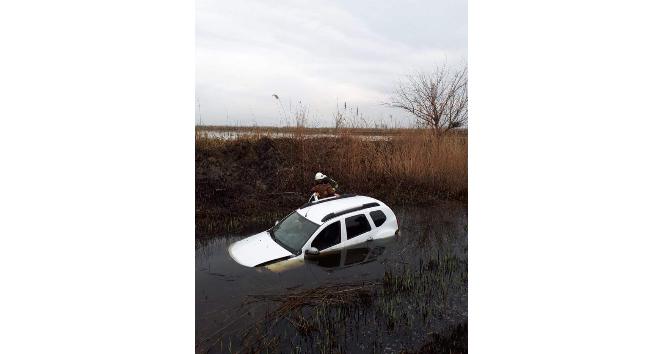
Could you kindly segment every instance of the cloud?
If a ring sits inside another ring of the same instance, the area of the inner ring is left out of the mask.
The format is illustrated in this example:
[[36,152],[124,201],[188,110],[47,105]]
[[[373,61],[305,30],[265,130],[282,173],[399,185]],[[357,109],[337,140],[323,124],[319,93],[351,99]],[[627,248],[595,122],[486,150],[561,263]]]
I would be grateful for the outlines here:
[[[301,103],[309,107],[313,119],[322,125],[331,125],[337,102],[348,102],[371,120],[388,120],[390,115],[402,119],[402,114],[379,104],[387,100],[395,83],[401,76],[415,69],[426,69],[445,61],[451,64],[459,63],[466,58],[466,2],[453,2],[457,7],[440,7],[439,2],[385,1],[366,1],[361,4],[315,0],[256,1],[250,0],[233,2],[197,0],[196,55],[196,95],[200,101],[203,118],[206,124],[249,124],[272,125],[279,124],[281,113],[272,94],[279,94],[284,105]],[[438,10],[439,16],[431,15]]]

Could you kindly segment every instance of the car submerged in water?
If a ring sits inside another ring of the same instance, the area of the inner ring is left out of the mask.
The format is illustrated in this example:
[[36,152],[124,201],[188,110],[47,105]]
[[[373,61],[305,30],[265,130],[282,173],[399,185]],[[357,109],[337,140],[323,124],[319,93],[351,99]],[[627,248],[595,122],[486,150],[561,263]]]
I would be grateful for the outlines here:
[[231,244],[228,249],[230,256],[239,264],[249,267],[259,267],[295,258],[301,259],[315,257],[374,240],[392,237],[398,233],[398,223],[394,212],[384,203],[371,197],[346,194],[344,195],[310,201],[291,213],[268,230]]

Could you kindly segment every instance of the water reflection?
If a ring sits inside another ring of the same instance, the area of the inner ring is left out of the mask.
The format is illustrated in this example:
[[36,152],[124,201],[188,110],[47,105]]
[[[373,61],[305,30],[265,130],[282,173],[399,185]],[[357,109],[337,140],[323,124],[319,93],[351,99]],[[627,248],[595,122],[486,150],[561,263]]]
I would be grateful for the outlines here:
[[294,269],[305,265],[321,267],[329,272],[359,264],[369,263],[374,261],[383,254],[387,246],[392,242],[394,237],[383,239],[368,242],[364,244],[339,250],[329,252],[325,252],[317,256],[310,256],[306,258],[295,258],[271,264],[265,267],[267,269],[273,272],[281,272]]

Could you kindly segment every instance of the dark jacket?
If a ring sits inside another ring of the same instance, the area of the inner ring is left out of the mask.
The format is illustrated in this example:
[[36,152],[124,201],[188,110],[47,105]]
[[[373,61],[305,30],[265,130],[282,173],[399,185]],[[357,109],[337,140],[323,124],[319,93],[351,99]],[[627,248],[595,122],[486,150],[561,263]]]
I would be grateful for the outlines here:
[[335,195],[335,189],[328,183],[319,183],[312,187],[311,191],[312,193],[316,193],[318,194],[318,198],[325,198],[330,197]]

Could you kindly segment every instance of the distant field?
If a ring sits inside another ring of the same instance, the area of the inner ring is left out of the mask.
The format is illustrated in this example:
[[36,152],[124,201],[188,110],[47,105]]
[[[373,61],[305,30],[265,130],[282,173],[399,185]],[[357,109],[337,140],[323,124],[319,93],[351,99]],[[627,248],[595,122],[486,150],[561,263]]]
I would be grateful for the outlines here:
[[[210,137],[229,138],[235,138],[241,136],[252,137],[250,136],[259,137],[263,136],[274,137],[320,136],[350,136],[373,137],[386,137],[416,135],[421,135],[426,130],[419,128],[382,128],[378,127],[374,128],[365,127],[359,128],[346,128],[320,127],[316,128],[310,127],[274,127],[252,126],[202,126],[196,126],[196,133]],[[448,135],[467,136],[467,131],[465,128],[448,132]]]

